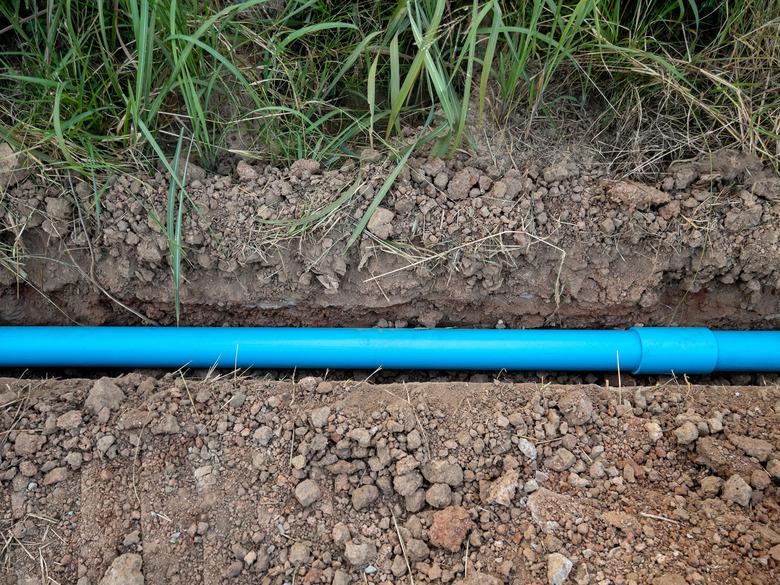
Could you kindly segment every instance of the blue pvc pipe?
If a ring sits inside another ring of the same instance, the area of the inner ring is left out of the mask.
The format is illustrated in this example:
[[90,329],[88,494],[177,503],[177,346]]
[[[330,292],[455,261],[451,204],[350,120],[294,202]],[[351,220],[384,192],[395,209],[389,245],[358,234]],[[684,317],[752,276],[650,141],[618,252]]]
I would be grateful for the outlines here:
[[709,373],[717,371],[769,372],[780,371],[780,331],[712,331],[706,328],[634,328],[627,330],[523,330],[264,328],[49,327],[0,327],[0,367],[158,367],[283,368],[392,369],[602,371],[626,371],[638,374],[681,373]]

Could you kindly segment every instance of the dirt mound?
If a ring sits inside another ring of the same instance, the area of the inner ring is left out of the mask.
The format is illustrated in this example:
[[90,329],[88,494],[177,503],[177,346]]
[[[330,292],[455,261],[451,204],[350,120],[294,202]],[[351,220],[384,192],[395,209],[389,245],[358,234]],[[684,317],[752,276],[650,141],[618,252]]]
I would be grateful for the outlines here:
[[[199,169],[190,172],[182,233],[184,259],[181,284],[184,324],[372,325],[381,320],[396,325],[494,325],[500,320],[513,327],[626,325],[633,323],[759,327],[775,327],[780,316],[778,218],[778,180],[754,158],[723,150],[704,160],[675,164],[654,184],[635,183],[612,176],[603,165],[574,159],[537,168],[532,162],[517,170],[507,161],[478,157],[460,160],[412,159],[375,213],[358,243],[346,250],[346,241],[395,164],[372,155],[336,170],[323,171],[315,161],[300,161],[288,169],[240,162],[231,176],[207,175]],[[143,316],[163,324],[172,322],[174,292],[165,225],[168,184],[163,176],[117,179],[104,197],[100,226],[88,227],[81,207],[89,201],[90,189],[82,183],[73,193],[42,189],[30,180],[9,190],[9,213],[16,219],[26,260],[23,268],[31,286],[19,285],[6,270],[0,277],[0,320],[9,323],[79,322],[86,323],[135,323]]]
[[117,379],[45,381],[0,380],[1,425],[8,430],[0,445],[2,556],[9,582],[32,583],[44,577],[67,583],[397,583],[699,583],[772,583],[780,565],[778,486],[780,479],[780,390],[773,388],[660,387],[625,389],[503,384],[433,384],[377,385],[306,378],[295,384],[227,377],[202,381],[171,374],[160,379],[132,373]]

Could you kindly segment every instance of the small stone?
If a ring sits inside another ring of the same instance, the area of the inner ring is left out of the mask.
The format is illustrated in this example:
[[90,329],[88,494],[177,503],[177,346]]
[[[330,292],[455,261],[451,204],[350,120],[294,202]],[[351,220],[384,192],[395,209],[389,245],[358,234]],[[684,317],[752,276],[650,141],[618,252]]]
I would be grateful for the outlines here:
[[306,479],[298,484],[295,489],[295,494],[296,498],[303,507],[308,507],[321,498],[321,490],[317,483],[311,479]]
[[445,484],[435,484],[426,491],[425,498],[426,502],[431,506],[435,508],[443,508],[450,505],[452,497],[452,491],[449,485]]
[[672,573],[666,573],[653,580],[653,585],[687,585],[686,579],[682,576],[678,574]]
[[298,383],[299,387],[306,393],[312,393],[316,391],[319,383],[318,379],[312,376],[307,376],[300,379]]
[[525,438],[519,438],[517,446],[521,453],[527,458],[531,461],[535,461],[537,457],[537,450],[535,445],[529,440]]
[[590,421],[593,413],[593,406],[592,402],[583,390],[579,389],[568,392],[558,401],[558,406],[569,425],[574,426],[580,426]]
[[351,498],[353,507],[358,511],[368,507],[379,498],[379,491],[375,485],[363,485],[354,490]]
[[351,539],[351,535],[350,530],[346,524],[340,522],[333,526],[331,533],[331,537],[334,543],[338,545],[344,544]]
[[738,504],[744,507],[749,505],[752,494],[752,489],[738,474],[734,474],[724,483],[722,496],[724,500]]
[[403,475],[407,474],[411,472],[415,469],[419,467],[419,463],[416,458],[410,455],[406,455],[408,456],[401,458],[396,464],[395,469],[397,475]]
[[699,437],[699,433],[697,425],[690,421],[687,421],[677,428],[673,432],[677,440],[677,443],[681,445],[687,445],[694,442]]
[[728,440],[747,455],[755,458],[762,462],[767,461],[772,452],[773,448],[772,444],[765,440],[745,436],[733,435],[729,435]]
[[350,563],[351,564],[356,567],[362,567],[374,561],[377,555],[377,550],[375,545],[371,542],[365,543],[358,543],[354,541],[348,541],[345,546],[345,556]]
[[426,560],[430,555],[430,549],[424,541],[412,537],[406,544],[406,548],[407,554],[412,562],[418,562]]
[[771,479],[767,472],[763,469],[755,469],[751,475],[749,483],[754,489],[761,490],[765,489],[771,485]]
[[395,215],[391,210],[383,207],[378,207],[374,212],[368,222],[367,229],[376,236],[381,239],[387,239],[392,233],[392,221]]
[[433,182],[436,187],[441,190],[445,189],[449,182],[449,176],[444,172],[439,172],[434,178]]
[[772,479],[776,481],[780,481],[780,459],[770,459],[767,465],[766,469],[769,474],[772,478]]
[[769,550],[769,554],[771,558],[778,562],[780,562],[780,544],[778,544],[774,546]]
[[457,172],[449,181],[447,192],[450,199],[455,200],[459,200],[466,199],[469,195],[471,188],[475,186],[479,180],[480,176],[480,172],[472,167],[467,167]]
[[560,553],[553,553],[547,556],[547,577],[549,585],[561,585],[568,577],[573,565],[572,561]]
[[155,435],[161,435],[165,434],[170,435],[175,434],[179,434],[181,430],[178,421],[175,416],[169,413],[165,413],[159,418],[153,422],[150,428],[151,433]]
[[426,503],[426,490],[422,489],[419,489],[410,495],[404,497],[404,501],[406,510],[411,513],[415,513],[421,511],[424,507]]
[[45,436],[26,431],[20,431],[17,435],[14,445],[14,449],[17,455],[21,457],[28,457],[36,454],[43,446],[47,440]]
[[423,477],[430,483],[445,483],[453,487],[459,487],[463,482],[463,468],[458,464],[439,459],[431,461],[423,465],[421,469]]
[[127,534],[126,534],[123,540],[123,546],[127,547],[131,546],[136,545],[140,542],[140,534],[139,530],[135,530]]
[[62,467],[57,467],[49,471],[44,477],[41,484],[45,486],[60,482],[68,478],[69,473],[67,467]]
[[310,562],[311,558],[311,549],[308,544],[301,542],[295,542],[290,548],[288,557],[290,562],[294,565],[301,565]]
[[97,380],[92,387],[85,402],[85,407],[97,414],[104,408],[111,410],[115,410],[121,405],[125,398],[124,392],[109,378],[104,377]]
[[82,413],[78,410],[71,410],[59,416],[56,421],[57,428],[63,430],[73,430],[78,428],[82,422]]
[[722,431],[724,427],[723,426],[722,419],[714,417],[707,420],[708,429],[711,434],[716,434]]
[[100,581],[98,585],[144,585],[144,576],[141,570],[142,566],[142,559],[141,555],[133,553],[127,553],[115,558]]
[[402,555],[395,555],[391,567],[391,571],[395,577],[401,577],[407,573],[407,565],[405,560]]
[[258,172],[244,160],[240,160],[237,165],[236,170],[236,174],[241,181],[246,182],[254,180],[258,178]]
[[65,461],[71,468],[75,470],[80,468],[83,462],[83,456],[80,452],[76,451],[71,451],[66,455]]
[[468,575],[462,579],[455,581],[453,585],[503,585],[505,581],[497,577],[487,573],[483,573],[478,570],[476,571],[471,570]]
[[309,416],[312,426],[316,428],[322,428],[326,426],[330,415],[330,409],[328,406],[324,406],[313,410],[309,413]]
[[496,504],[507,507],[511,506],[519,484],[519,473],[517,469],[510,469],[487,487],[483,501],[487,504]]
[[234,578],[240,575],[244,567],[242,560],[234,560],[226,569],[223,575],[227,578]]
[[429,532],[430,543],[435,546],[439,547],[454,553],[459,551],[466,536],[473,526],[473,523],[467,510],[460,506],[450,506],[433,514],[433,520]]
[[253,437],[257,443],[261,446],[267,446],[270,442],[273,437],[273,431],[270,427],[263,425],[256,429],[254,433],[253,432]]
[[340,569],[337,569],[334,574],[332,581],[332,585],[348,585],[350,581],[349,575],[344,571]]
[[708,498],[712,498],[717,497],[720,492],[723,481],[720,477],[714,476],[708,476],[703,478],[700,483],[703,497]]
[[398,494],[402,496],[408,496],[415,492],[423,484],[423,478],[418,471],[413,471],[403,475],[396,476],[393,481],[393,487]]
[[658,423],[653,421],[650,421],[645,424],[645,428],[649,436],[650,440],[654,443],[661,439],[663,435],[662,427]]
[[554,471],[562,472],[573,466],[576,461],[575,455],[565,448],[561,447],[550,457],[545,460],[545,465]]
[[108,450],[115,442],[115,437],[109,434],[108,435],[104,435],[99,438],[96,443],[97,450],[100,455],[105,455]]
[[421,435],[417,429],[413,429],[412,431],[408,433],[406,437],[407,443],[407,448],[410,450],[416,450],[422,446],[422,439]]
[[240,408],[245,403],[246,397],[244,393],[239,391],[234,394],[228,402],[228,406],[232,408]]

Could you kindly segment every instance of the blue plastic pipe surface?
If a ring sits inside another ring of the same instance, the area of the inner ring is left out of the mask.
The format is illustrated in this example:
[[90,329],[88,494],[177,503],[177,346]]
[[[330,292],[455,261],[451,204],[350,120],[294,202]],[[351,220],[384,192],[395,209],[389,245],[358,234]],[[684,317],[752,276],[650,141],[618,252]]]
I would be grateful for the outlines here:
[[780,372],[780,331],[712,331],[706,328],[634,328],[627,330],[514,330],[304,328],[31,327],[0,327],[0,367],[147,367],[248,368],[427,369],[587,371],[626,371],[638,374],[707,373],[722,371],[761,372]]

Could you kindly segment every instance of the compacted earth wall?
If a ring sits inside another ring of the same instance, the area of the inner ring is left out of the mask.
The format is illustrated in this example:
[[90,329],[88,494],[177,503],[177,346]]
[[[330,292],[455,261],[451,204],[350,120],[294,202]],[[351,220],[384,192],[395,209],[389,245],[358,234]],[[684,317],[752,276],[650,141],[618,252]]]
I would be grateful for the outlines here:
[[0,265],[0,322],[8,324],[78,323],[99,324],[174,323],[177,288],[183,324],[281,325],[492,326],[530,327],[553,326],[702,325],[761,329],[777,327],[780,316],[780,179],[751,156],[724,149],[708,157],[674,164],[653,182],[638,182],[614,176],[604,165],[572,156],[557,163],[513,165],[510,160],[479,156],[443,161],[436,158],[411,158],[354,245],[347,245],[357,223],[395,165],[368,150],[361,161],[324,171],[315,161],[301,160],[286,169],[240,161],[222,175],[211,175],[191,164],[182,209],[180,249],[167,228],[168,181],[163,175],[116,178],[103,196],[99,222],[94,221],[92,185],[75,182],[46,185],[34,177],[16,181],[2,200],[7,223],[19,234],[14,240],[15,260]]

